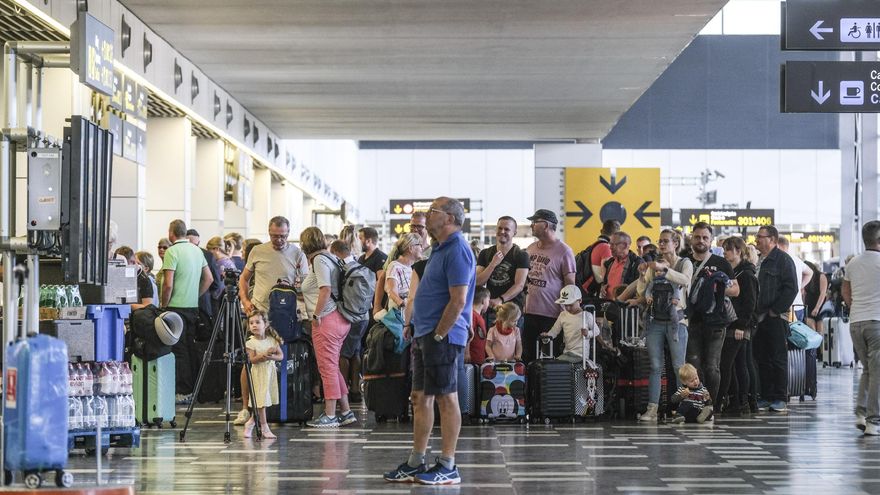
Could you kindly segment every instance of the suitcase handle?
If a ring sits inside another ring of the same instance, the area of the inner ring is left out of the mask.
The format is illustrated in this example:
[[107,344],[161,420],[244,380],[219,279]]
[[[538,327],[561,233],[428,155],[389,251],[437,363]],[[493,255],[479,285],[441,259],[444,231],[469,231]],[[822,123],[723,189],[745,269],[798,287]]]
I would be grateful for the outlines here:
[[[588,309],[592,309],[593,321],[595,325],[596,319],[595,306],[590,305],[585,305],[583,313],[583,321],[582,328],[587,328],[586,317]],[[582,365],[585,371],[587,367],[587,338],[582,338]],[[596,335],[594,335],[591,340],[592,352],[592,359],[593,363],[597,363],[596,346]]]
[[[554,355],[553,346],[553,339],[546,337],[541,337],[536,342],[536,353],[537,359],[553,359]],[[549,355],[544,354],[541,349],[541,345],[545,339],[549,342]]]

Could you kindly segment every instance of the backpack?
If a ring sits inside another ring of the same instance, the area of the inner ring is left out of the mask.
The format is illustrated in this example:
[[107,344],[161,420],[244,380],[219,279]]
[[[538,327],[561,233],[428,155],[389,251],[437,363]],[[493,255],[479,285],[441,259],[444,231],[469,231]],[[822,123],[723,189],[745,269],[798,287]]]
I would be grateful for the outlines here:
[[[598,295],[600,287],[593,276],[593,272],[591,260],[593,250],[598,245],[603,243],[608,245],[608,241],[603,238],[601,238],[576,255],[575,261],[576,269],[575,283],[581,290],[583,300],[588,296],[594,296]],[[592,276],[593,279],[589,285],[585,285]]]
[[276,284],[270,291],[269,298],[269,305],[268,318],[270,326],[277,331],[284,341],[284,343],[293,342],[302,339],[302,326],[298,318],[297,311],[297,297],[295,288],[286,280],[279,279]]
[[710,280],[711,275],[707,269],[704,269],[696,278],[690,290],[688,298],[688,315],[703,314],[708,314],[714,312],[716,304],[715,291],[714,285]]
[[698,276],[689,296],[688,316],[701,314],[705,323],[716,325],[727,325],[736,319],[736,314],[731,301],[725,294],[725,289],[729,280],[728,276],[722,271],[713,272],[708,268],[704,268]]
[[154,323],[156,318],[160,316],[162,312],[159,308],[152,304],[143,308],[133,311],[130,316],[130,325],[131,331],[126,333],[126,339],[130,352],[142,359],[146,361],[150,361],[168,354],[172,352],[172,347],[164,344],[159,338],[156,332]]
[[350,324],[369,320],[376,283],[376,276],[369,268],[355,261],[345,264],[333,256],[324,254],[335,266],[338,270],[338,277],[331,289],[331,294],[339,312]]
[[652,294],[653,301],[649,309],[652,318],[656,321],[665,322],[673,320],[673,313],[674,309],[672,301],[673,300],[674,290],[672,283],[665,279],[655,279],[653,283]]

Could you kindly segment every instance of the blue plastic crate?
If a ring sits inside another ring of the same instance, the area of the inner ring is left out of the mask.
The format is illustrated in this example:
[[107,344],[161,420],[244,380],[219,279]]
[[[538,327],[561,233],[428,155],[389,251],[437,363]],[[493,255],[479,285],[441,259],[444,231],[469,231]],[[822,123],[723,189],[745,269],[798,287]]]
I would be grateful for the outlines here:
[[124,320],[129,317],[131,310],[130,305],[87,305],[86,310],[87,317],[94,322],[95,330],[95,361],[122,361],[124,353]]

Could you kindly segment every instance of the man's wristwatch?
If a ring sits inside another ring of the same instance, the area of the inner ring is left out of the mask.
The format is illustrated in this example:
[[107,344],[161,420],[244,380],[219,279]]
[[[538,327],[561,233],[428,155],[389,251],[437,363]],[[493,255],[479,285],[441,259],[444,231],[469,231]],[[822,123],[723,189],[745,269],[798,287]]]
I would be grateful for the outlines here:
[[435,333],[434,336],[434,340],[439,343],[443,341],[444,338],[445,337]]

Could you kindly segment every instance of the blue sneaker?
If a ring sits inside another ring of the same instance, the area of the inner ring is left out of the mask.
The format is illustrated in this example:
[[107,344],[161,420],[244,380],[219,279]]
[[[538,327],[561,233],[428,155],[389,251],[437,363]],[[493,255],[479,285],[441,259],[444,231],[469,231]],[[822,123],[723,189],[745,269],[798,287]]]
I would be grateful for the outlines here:
[[770,401],[762,399],[757,401],[757,409],[760,411],[764,411],[768,409],[770,405]]
[[786,412],[787,410],[787,406],[785,402],[780,400],[776,400],[778,401],[775,401],[769,405],[769,411],[774,412]]
[[415,481],[421,484],[430,485],[449,485],[461,483],[461,478],[457,466],[450,470],[446,468],[438,462],[435,465],[424,473],[415,476]]
[[409,466],[407,462],[404,462],[394,470],[384,474],[384,480],[391,482],[411,482],[415,481],[415,476],[426,472],[426,465],[422,464],[415,468]]
[[333,418],[328,417],[325,413],[322,413],[316,420],[308,421],[306,426],[317,428],[338,428],[340,425],[338,418],[334,416]]
[[345,426],[356,423],[357,419],[353,411],[349,410],[346,414],[342,415],[339,420],[340,426]]

